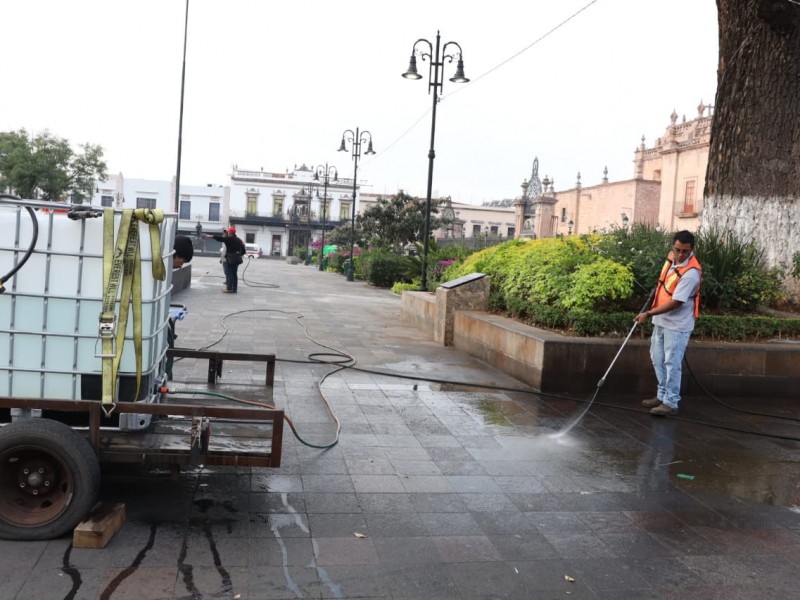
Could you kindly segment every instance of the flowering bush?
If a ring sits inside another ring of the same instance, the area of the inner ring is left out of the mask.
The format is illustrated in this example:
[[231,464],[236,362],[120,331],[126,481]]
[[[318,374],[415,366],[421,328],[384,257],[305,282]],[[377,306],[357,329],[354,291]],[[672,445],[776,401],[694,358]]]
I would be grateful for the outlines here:
[[454,259],[440,260],[435,263],[433,271],[431,275],[432,281],[439,282],[443,280],[443,276],[445,272],[449,267],[455,263],[457,259],[453,258]]

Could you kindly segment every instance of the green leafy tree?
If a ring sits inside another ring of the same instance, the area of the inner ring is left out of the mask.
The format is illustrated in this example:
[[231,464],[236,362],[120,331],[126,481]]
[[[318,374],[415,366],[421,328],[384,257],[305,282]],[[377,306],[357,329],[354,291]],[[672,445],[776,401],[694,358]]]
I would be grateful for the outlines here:
[[103,148],[97,145],[86,144],[80,145],[80,152],[76,153],[66,139],[60,138],[46,131],[35,136],[29,136],[25,129],[12,132],[0,132],[0,189],[10,189],[22,198],[37,198],[50,201],[69,201],[78,204],[91,197],[95,181],[107,179],[107,166],[103,159]]
[[[425,200],[416,198],[400,191],[395,195],[388,198],[379,197],[375,205],[367,208],[356,216],[355,231],[355,243],[363,248],[370,247],[386,249],[399,253],[409,244],[422,241],[424,233],[425,207]],[[448,198],[432,199],[431,207],[430,232],[450,224],[448,220],[440,216],[439,207],[447,202]],[[329,242],[344,247],[349,247],[350,239],[350,223],[337,228],[325,237]]]
[[340,249],[347,248],[349,252],[350,236],[350,224],[348,223],[347,225],[334,228],[332,231],[326,233],[326,245],[335,245]]
[[[389,198],[379,198],[374,206],[367,208],[357,218],[361,230],[369,245],[392,250],[399,253],[409,244],[422,240],[424,234],[425,212],[425,200],[413,197],[400,190],[396,195]],[[439,208],[448,199],[432,199],[431,207],[430,232],[449,224],[446,220],[439,216]]]

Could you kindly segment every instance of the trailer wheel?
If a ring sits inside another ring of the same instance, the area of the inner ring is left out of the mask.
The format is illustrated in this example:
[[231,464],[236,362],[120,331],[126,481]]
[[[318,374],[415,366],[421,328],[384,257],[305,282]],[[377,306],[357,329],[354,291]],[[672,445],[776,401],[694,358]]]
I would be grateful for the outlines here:
[[88,441],[67,425],[50,419],[30,418],[9,423],[0,429],[0,538],[19,540],[42,540],[58,537],[72,530],[86,515],[95,504],[100,482],[100,469],[98,460]]

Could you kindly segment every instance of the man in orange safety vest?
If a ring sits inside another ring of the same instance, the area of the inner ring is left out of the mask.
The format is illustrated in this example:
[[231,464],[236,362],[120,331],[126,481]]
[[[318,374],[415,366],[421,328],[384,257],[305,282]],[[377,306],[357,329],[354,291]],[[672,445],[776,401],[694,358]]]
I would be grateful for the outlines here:
[[650,352],[658,384],[656,396],[642,401],[642,405],[650,409],[651,414],[665,416],[677,414],[680,400],[682,365],[684,354],[699,311],[702,268],[694,254],[695,238],[691,232],[685,230],[675,233],[671,250],[660,274],[653,302],[650,308],[635,317],[636,322],[641,325],[652,316],[653,331]]

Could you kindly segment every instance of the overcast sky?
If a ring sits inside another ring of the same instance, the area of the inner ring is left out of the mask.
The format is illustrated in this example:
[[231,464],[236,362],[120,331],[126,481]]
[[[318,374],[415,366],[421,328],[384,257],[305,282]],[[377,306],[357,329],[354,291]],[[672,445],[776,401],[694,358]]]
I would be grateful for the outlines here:
[[[717,14],[715,0],[370,0],[316,0],[275,2],[266,0],[190,0],[183,130],[182,184],[226,184],[232,167],[279,172],[301,165],[334,164],[344,177],[353,177],[351,153],[336,153],[344,130],[359,127],[372,133],[376,155],[359,161],[359,178],[370,185],[363,190],[390,195],[401,188],[420,197],[426,194],[432,98],[428,93],[428,62],[416,61],[423,80],[402,79],[416,39],[454,41],[461,45],[468,84],[452,84],[455,64],[446,64],[443,97],[437,109],[433,195],[471,203],[517,196],[538,155],[540,179],[549,174],[559,190],[573,187],[578,170],[585,186],[598,183],[607,164],[611,181],[631,178],[633,153],[643,134],[649,147],[663,133],[673,109],[690,119],[696,116],[698,102],[714,103],[718,45]],[[76,144],[87,142],[103,146],[110,173],[122,172],[126,177],[170,180],[176,172],[185,0],[7,0],[1,3],[0,130],[49,131]]]

